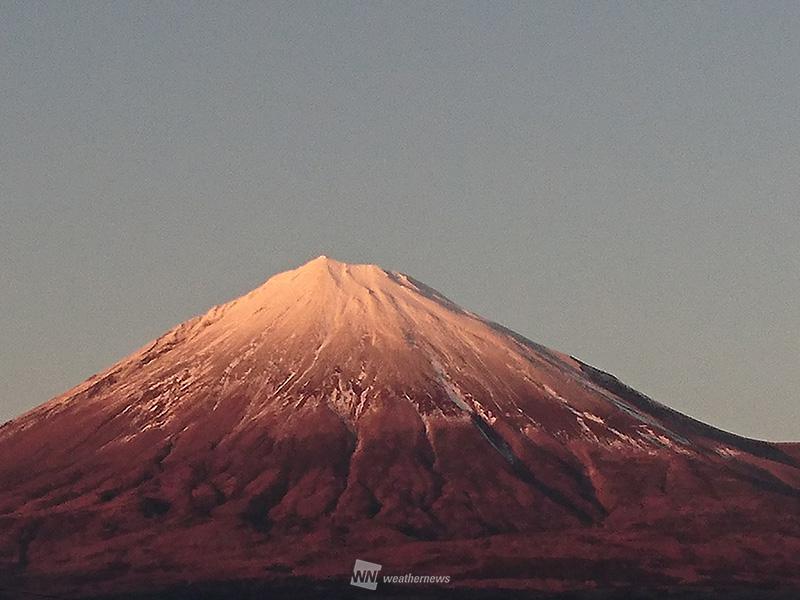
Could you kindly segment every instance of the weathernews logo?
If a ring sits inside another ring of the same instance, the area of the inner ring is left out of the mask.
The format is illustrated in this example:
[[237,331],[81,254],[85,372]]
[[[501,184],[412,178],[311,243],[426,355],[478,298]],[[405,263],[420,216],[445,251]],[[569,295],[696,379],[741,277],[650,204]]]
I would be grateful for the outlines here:
[[361,560],[356,558],[353,570],[353,574],[351,578],[351,585],[362,588],[376,591],[378,582],[378,575],[382,568],[382,565]]
[[[382,569],[382,565],[358,559],[356,558],[350,583],[352,586],[375,591],[380,580],[379,574]],[[383,583],[396,584],[450,584],[450,575],[416,575],[409,573],[402,575],[383,575],[382,579]]]

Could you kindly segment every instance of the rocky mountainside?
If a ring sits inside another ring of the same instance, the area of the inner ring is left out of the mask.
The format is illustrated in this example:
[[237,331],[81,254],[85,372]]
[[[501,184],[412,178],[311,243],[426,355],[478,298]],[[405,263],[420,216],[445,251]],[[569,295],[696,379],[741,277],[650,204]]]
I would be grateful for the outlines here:
[[475,316],[415,279],[370,265],[347,265],[322,256],[293,271],[278,274],[254,291],[182,324],[108,370],[0,428],[0,590],[66,594],[74,598],[234,580],[311,586],[321,581],[346,587],[355,557],[384,564],[384,571],[451,574],[451,587],[544,589],[744,585],[790,587],[800,584],[800,453],[797,446],[750,440],[715,429],[654,402],[608,374]]

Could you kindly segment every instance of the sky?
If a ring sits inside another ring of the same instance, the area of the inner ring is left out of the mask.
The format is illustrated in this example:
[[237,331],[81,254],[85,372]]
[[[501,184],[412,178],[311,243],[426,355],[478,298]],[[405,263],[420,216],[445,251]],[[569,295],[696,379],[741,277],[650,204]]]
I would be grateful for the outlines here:
[[667,405],[727,430],[767,440],[800,440],[800,68],[800,4],[777,2],[540,2],[188,3],[0,2],[0,421],[8,420],[99,372],[171,327],[320,254],[409,273],[468,308],[538,342],[580,357]]

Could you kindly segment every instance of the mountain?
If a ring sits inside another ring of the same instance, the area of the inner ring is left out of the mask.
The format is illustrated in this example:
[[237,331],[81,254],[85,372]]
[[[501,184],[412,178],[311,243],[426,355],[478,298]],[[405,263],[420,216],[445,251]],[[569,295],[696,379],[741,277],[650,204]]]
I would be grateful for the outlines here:
[[797,445],[750,440],[716,429],[667,408],[575,358],[548,349],[459,307],[435,290],[406,275],[320,257],[297,269],[278,274],[250,293],[181,324],[111,368],[0,428],[0,590],[25,598],[23,591],[73,598],[115,594],[119,597],[167,597],[183,588],[244,597],[243,585],[307,597],[320,589],[331,597],[356,591],[348,585],[355,558],[383,564],[383,573],[450,575],[448,586],[383,585],[384,592],[444,595],[454,590],[685,589],[797,589],[800,584],[800,455]]

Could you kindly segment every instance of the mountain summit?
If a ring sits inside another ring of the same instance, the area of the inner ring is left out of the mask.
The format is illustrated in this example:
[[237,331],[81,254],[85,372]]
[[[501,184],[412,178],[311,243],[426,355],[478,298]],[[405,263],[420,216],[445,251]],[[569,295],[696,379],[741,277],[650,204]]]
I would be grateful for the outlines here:
[[278,274],[253,291],[178,326],[108,370],[0,428],[0,584],[77,594],[147,591],[184,582],[321,580],[347,577],[355,557],[368,558],[400,572],[438,567],[463,586],[566,587],[627,585],[634,582],[711,584],[729,579],[733,557],[747,553],[745,565],[735,561],[738,577],[757,583],[796,580],[798,543],[775,543],[798,528],[800,477],[797,446],[743,439],[679,414],[624,385],[612,376],[476,316],[415,279],[371,265],[350,265],[322,256],[294,270]]

